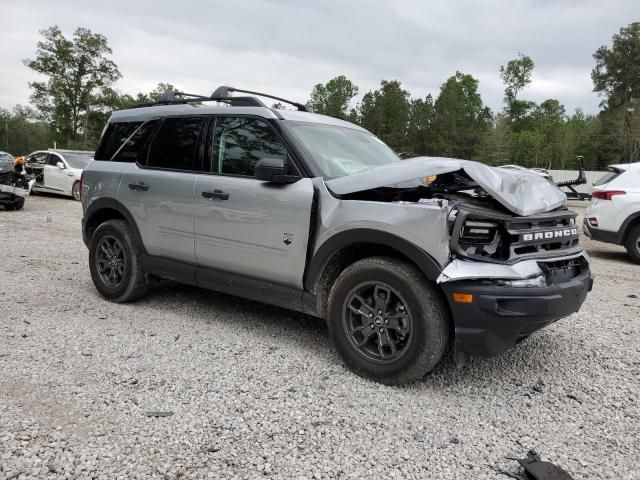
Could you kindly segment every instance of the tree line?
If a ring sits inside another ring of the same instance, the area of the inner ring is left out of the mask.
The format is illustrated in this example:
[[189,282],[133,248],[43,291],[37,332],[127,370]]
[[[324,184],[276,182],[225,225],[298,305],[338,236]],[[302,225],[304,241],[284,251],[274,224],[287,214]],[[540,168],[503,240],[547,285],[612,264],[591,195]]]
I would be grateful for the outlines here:
[[[538,104],[526,98],[526,90],[534,75],[535,61],[527,55],[519,54],[496,71],[504,83],[503,108],[495,113],[484,104],[478,89],[480,83],[472,75],[458,71],[442,84],[437,96],[413,97],[398,80],[382,80],[378,88],[367,92],[354,104],[360,89],[343,74],[314,86],[306,105],[311,111],[344,119],[360,125],[377,135],[397,152],[412,155],[442,156],[476,160],[495,165],[512,163],[524,166],[572,169],[576,167],[575,156],[582,155],[587,169],[603,169],[608,164],[640,160],[640,22],[634,22],[613,35],[611,44],[600,47],[593,55],[595,65],[591,73],[595,91],[601,96],[600,113],[588,116],[580,108],[569,114],[559,99],[548,99]],[[157,100],[164,91],[175,89],[170,83],[160,83],[153,91],[131,95],[121,92],[113,87],[122,76],[114,61],[106,37],[79,27],[70,39],[57,27],[44,29],[33,58],[23,62],[44,80],[29,83],[32,90],[30,106],[17,105],[12,112],[0,108],[0,146],[19,155],[55,144],[60,148],[94,149],[105,124],[112,112],[134,104]]]

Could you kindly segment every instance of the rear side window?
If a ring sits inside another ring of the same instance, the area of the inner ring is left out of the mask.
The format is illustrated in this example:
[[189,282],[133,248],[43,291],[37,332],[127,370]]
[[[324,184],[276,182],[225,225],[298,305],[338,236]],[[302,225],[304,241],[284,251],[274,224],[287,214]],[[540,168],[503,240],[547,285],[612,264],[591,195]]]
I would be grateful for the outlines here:
[[204,118],[193,117],[189,118],[165,118],[158,130],[150,146],[147,162],[147,166],[151,167],[168,169],[193,171],[200,169],[196,166],[198,142],[204,125]]
[[134,131],[141,125],[141,122],[120,122],[118,123],[110,123],[107,127],[100,143],[94,157],[97,160],[111,160],[114,154]]
[[140,127],[122,147],[113,158],[113,161],[122,162],[143,162],[143,157],[142,153],[150,137],[155,130],[158,124],[158,120],[151,120]]
[[236,118],[228,117],[218,119],[215,131],[215,140],[212,171],[224,174],[248,176],[254,176],[254,167],[258,160],[265,158],[279,158],[287,161],[287,149],[270,126],[265,122],[251,118]]
[[624,170],[620,170],[610,167],[608,172],[602,177],[596,181],[593,185],[595,186],[599,186],[604,185],[610,182],[616,178],[624,172]]

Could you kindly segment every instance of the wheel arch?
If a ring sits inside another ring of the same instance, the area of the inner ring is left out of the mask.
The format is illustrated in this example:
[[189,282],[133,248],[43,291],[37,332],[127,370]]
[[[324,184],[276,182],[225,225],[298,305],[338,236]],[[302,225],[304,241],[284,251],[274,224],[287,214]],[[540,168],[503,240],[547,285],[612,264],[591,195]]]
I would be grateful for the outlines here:
[[131,227],[138,243],[145,254],[146,252],[138,227],[133,217],[127,208],[120,202],[114,199],[104,198],[95,201],[88,207],[83,217],[83,238],[86,246],[88,246],[94,233],[98,226],[108,220],[115,219],[121,219],[126,221]]
[[326,317],[327,300],[332,286],[335,280],[344,269],[355,262],[373,256],[389,256],[404,260],[416,266],[429,281],[435,281],[441,272],[442,268],[428,253],[404,239],[390,233],[372,229],[356,229],[338,233],[324,242],[310,260],[304,279],[305,290],[314,294],[316,299],[316,312],[322,319]]
[[618,241],[619,244],[623,244],[627,241],[627,236],[629,233],[635,226],[640,224],[640,212],[635,212],[627,217],[621,226]]

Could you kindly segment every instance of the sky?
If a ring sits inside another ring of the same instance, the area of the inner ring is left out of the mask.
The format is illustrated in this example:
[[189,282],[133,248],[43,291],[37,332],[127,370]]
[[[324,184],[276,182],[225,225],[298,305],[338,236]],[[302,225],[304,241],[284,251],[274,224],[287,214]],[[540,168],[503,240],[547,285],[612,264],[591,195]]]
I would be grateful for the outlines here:
[[130,94],[150,91],[160,82],[172,83],[184,91],[208,95],[220,84],[267,92],[305,103],[314,85],[344,74],[359,87],[361,95],[378,87],[381,79],[400,80],[413,97],[436,96],[443,82],[457,70],[477,77],[484,102],[495,112],[501,110],[504,91],[498,69],[521,52],[533,58],[535,65],[532,84],[521,93],[521,98],[538,102],[557,97],[569,113],[579,106],[587,113],[597,113],[600,98],[594,93],[590,73],[594,65],[593,54],[601,45],[608,45],[620,28],[640,19],[640,0],[447,0],[230,0],[167,1],[163,0],[57,1],[0,0],[0,107],[11,109],[17,104],[29,104],[29,83],[38,77],[22,63],[24,59],[34,57],[40,29],[57,24],[69,38],[78,26],[106,35],[122,76],[115,88]]

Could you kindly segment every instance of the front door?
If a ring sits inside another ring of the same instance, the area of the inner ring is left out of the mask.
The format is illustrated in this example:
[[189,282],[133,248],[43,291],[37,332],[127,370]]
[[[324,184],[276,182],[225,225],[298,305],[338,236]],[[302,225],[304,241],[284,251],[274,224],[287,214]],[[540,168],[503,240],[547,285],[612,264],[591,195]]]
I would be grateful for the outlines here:
[[[71,191],[70,183],[74,181],[69,175],[69,173],[61,157],[54,153],[49,153],[48,159],[44,169],[44,186],[48,189],[52,191],[69,194]],[[58,167],[59,162],[64,168]]]
[[253,175],[254,164],[261,158],[284,158],[294,168],[285,145],[269,124],[262,120],[242,117],[221,117],[216,120],[211,153],[204,167],[209,172],[198,176],[194,192],[194,225],[196,258],[200,270],[213,269],[264,280],[290,287],[302,289],[302,280],[305,266],[313,196],[313,186],[310,178],[302,178],[293,184],[279,185],[258,180]]

